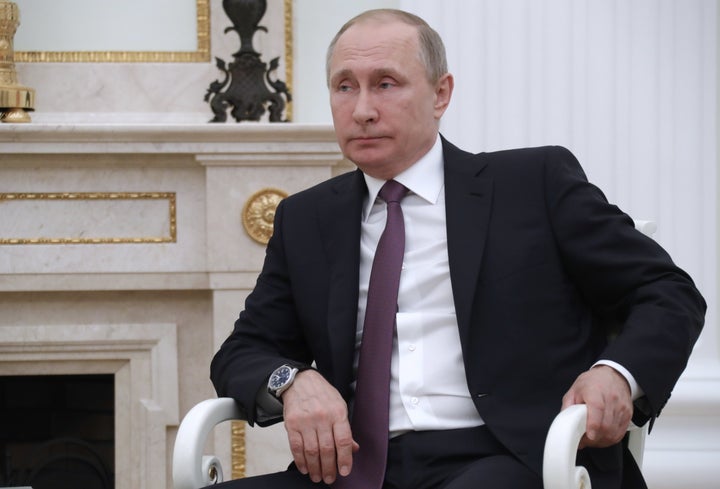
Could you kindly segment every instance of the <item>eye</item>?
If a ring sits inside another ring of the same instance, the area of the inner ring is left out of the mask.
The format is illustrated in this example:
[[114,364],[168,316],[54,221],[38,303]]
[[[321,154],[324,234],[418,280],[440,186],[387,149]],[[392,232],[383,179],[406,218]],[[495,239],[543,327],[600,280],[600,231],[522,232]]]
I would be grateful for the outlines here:
[[340,92],[348,92],[352,90],[352,86],[350,83],[346,82],[342,82],[337,84],[337,91]]
[[379,81],[378,86],[380,89],[385,90],[389,89],[397,85],[397,81],[391,78],[385,77]]

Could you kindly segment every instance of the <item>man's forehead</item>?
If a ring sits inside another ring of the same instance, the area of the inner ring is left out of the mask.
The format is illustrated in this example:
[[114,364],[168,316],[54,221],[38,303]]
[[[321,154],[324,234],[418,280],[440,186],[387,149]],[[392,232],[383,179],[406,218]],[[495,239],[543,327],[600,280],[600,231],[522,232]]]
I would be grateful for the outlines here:
[[342,40],[345,37],[361,36],[368,31],[372,31],[377,35],[384,35],[408,37],[417,37],[417,28],[411,25],[396,19],[367,19],[358,22],[352,25],[344,32],[340,36],[338,40]]
[[368,25],[364,31],[361,26],[352,26],[338,40],[333,51],[331,62],[337,63],[344,60],[383,59],[389,59],[400,57],[405,59],[410,52],[418,51],[417,36],[411,31],[403,31],[391,28],[386,24],[381,25]]

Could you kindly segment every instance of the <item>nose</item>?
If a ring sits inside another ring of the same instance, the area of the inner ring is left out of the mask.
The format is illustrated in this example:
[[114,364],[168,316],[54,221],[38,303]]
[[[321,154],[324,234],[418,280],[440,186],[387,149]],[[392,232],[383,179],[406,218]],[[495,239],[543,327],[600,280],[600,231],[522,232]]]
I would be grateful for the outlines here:
[[377,121],[378,116],[378,112],[372,96],[365,90],[361,90],[357,97],[353,113],[353,119],[359,124],[363,125],[370,124]]

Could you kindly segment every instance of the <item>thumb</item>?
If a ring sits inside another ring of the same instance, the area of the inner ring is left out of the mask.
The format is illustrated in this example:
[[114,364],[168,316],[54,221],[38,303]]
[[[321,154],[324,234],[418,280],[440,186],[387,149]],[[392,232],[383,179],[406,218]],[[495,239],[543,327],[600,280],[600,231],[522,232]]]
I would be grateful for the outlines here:
[[578,404],[579,400],[576,400],[575,394],[572,388],[563,396],[562,401],[561,410],[563,410],[573,405]]

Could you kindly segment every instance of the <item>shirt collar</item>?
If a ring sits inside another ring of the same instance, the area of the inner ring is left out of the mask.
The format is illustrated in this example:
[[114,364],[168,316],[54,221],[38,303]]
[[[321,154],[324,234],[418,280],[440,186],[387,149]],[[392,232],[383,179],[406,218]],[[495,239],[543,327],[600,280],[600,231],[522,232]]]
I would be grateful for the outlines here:
[[[415,163],[398,175],[394,179],[408,188],[410,192],[417,195],[432,205],[437,203],[444,184],[444,164],[441,139],[438,133],[436,141],[430,150]],[[380,190],[386,181],[364,174],[365,181],[368,189],[368,198],[363,210],[363,220],[367,219]]]

